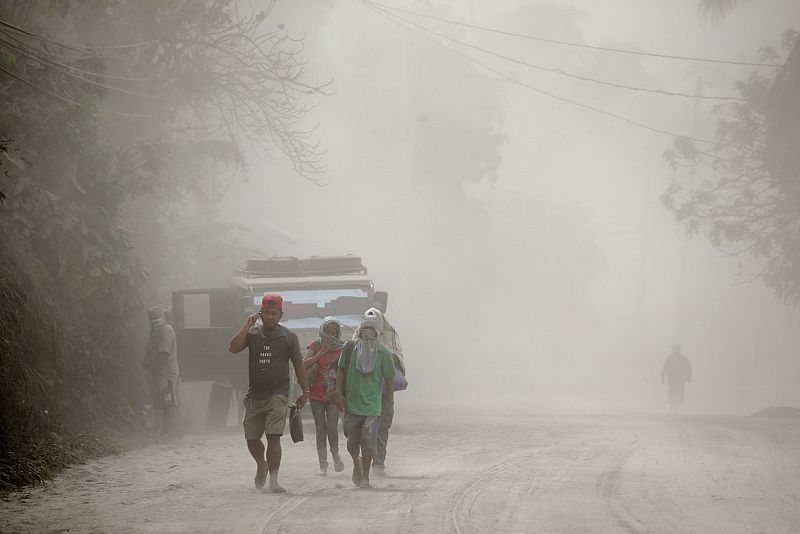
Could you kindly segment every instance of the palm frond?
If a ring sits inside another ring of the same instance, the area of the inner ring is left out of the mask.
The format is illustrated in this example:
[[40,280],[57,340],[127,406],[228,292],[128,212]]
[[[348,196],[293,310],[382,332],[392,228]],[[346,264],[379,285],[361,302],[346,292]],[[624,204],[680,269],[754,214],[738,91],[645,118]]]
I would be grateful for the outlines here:
[[698,8],[701,20],[709,22],[712,24],[717,24],[735,8],[739,4],[744,0],[700,0]]

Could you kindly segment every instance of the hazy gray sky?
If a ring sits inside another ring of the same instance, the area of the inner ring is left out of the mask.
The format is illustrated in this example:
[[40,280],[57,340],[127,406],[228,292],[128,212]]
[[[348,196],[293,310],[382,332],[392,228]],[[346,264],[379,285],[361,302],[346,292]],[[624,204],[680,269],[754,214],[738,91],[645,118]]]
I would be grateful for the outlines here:
[[[657,384],[661,364],[672,343],[682,344],[697,373],[686,399],[689,411],[749,413],[769,404],[800,404],[800,312],[779,303],[759,284],[736,285],[738,260],[726,257],[699,237],[689,241],[658,200],[673,176],[661,157],[672,139],[551,99],[503,79],[378,16],[357,1],[279,2],[271,22],[285,22],[294,36],[306,33],[309,76],[319,81],[334,78],[335,95],[321,99],[310,117],[327,152],[327,187],[319,187],[291,174],[283,165],[260,162],[252,168],[250,180],[232,188],[225,201],[225,215],[254,229],[248,241],[273,254],[297,255],[353,253],[363,255],[378,288],[390,291],[389,315],[406,345],[410,385],[403,402],[489,402],[564,409],[661,410],[665,405],[665,391]],[[759,46],[776,46],[783,30],[800,27],[800,3],[791,0],[745,2],[718,25],[703,24],[697,16],[697,1],[409,2],[388,4],[510,31],[590,44],[681,55],[754,61]],[[466,30],[424,19],[414,19],[433,30],[516,59],[559,68],[590,77],[693,94],[701,76],[703,94],[732,94],[732,82],[748,74],[748,68],[673,61],[572,49]],[[466,50],[467,54],[527,84],[663,129],[704,137],[713,136],[712,106],[695,100],[629,92],[567,79]]]

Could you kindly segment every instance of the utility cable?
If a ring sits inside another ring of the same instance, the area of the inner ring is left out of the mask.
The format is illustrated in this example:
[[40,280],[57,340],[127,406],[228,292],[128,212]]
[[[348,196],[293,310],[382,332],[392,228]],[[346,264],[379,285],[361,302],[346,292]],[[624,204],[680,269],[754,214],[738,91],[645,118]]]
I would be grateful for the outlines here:
[[[47,90],[0,66],[0,71],[6,74],[12,78],[42,93],[57,99],[67,104],[81,107],[83,105],[78,102],[74,101],[62,96]],[[153,115],[123,112],[111,109],[108,109],[107,112],[113,115],[128,118],[152,118]]]
[[[4,39],[0,38],[0,43],[3,43],[10,48],[17,50],[17,52],[46,67],[56,70],[56,71],[84,82],[104,89],[134,96],[151,99],[156,99],[154,96],[109,85],[81,76],[70,67],[61,65],[54,61],[38,57],[21,49],[17,46]],[[92,76],[103,77],[103,74],[91,73]]]
[[599,46],[546,38],[539,36],[512,32],[461,22],[388,5],[370,0],[358,0],[364,3],[394,11],[397,11],[450,24],[508,36],[553,44],[563,46],[596,50],[615,53],[654,57],[665,59],[735,65],[746,66],[768,67],[777,68],[781,65],[770,63],[737,61],[720,59],[685,56],[638,51],[634,50]]
[[87,51],[124,49],[129,48],[137,48],[149,46],[160,43],[158,40],[152,40],[139,43],[116,45],[92,46],[86,46],[79,48],[59,42],[42,35],[34,33],[17,26],[4,21],[0,19],[0,25],[25,35],[60,47],[65,49],[83,53]]
[[[55,67],[77,72],[91,76],[124,81],[153,81],[149,78],[127,77],[91,71],[60,62],[28,45],[4,31],[0,30],[0,43],[4,43],[10,48],[12,48],[21,54],[35,61],[39,62],[43,61],[50,64]],[[18,44],[16,44],[1,37],[4,35]]]
[[[721,147],[733,148],[743,150],[739,145],[722,144],[706,139],[694,137],[651,126],[618,114],[564,97],[560,96],[519,80],[474,58],[404,25],[397,21],[403,19],[384,11],[377,7],[369,5],[370,9],[380,16],[406,30],[434,43],[463,58],[511,82],[526,88],[531,91],[580,108],[595,112],[602,115],[613,118],[639,128],[675,138],[681,138],[699,143]],[[727,158],[706,153],[707,157],[737,163]],[[366,5],[375,3],[362,0]]]
[[68,104],[79,106],[80,104],[76,102],[49,91],[33,83],[26,80],[1,66],[0,67],[0,71],[28,86]]
[[531,63],[489,50],[432,30],[400,16],[392,15],[399,19],[426,32],[430,33],[439,37],[477,51],[520,65],[526,66],[534,69],[557,74],[567,77],[583,81],[627,90],[687,98],[720,101],[734,101],[745,102],[746,99],[733,96],[701,95],[651,88],[627,85],[593,78],[569,72],[559,68],[549,67]]

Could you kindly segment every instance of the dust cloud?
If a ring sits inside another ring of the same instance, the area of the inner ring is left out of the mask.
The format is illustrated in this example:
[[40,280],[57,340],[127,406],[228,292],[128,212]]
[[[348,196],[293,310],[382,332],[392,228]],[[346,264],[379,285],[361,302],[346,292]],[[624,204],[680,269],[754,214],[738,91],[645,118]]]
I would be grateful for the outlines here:
[[[324,187],[299,179],[280,161],[251,166],[248,181],[231,186],[221,209],[226,218],[247,228],[246,243],[266,254],[298,256],[353,253],[362,256],[377,287],[390,293],[388,314],[402,336],[411,385],[397,403],[573,411],[666,411],[666,388],[658,383],[662,363],[672,344],[681,344],[695,370],[685,406],[686,412],[748,414],[769,405],[800,405],[799,310],[781,303],[760,283],[738,283],[739,258],[726,256],[701,237],[690,239],[658,200],[674,176],[661,157],[673,138],[540,94],[512,80],[670,131],[705,137],[714,135],[713,104],[578,82],[463,48],[450,52],[413,26],[403,27],[359,2],[279,2],[273,18],[306,35],[307,70],[313,80],[334,79],[332,96],[320,99],[313,115],[328,167]],[[703,24],[693,3],[567,2],[506,2],[417,2],[412,9],[474,24],[604,46],[750,60],[761,46],[777,46],[776,39],[789,26],[800,27],[800,14],[795,2],[743,3],[719,25]],[[628,84],[702,93],[732,93],[734,81],[748,75],[746,67],[699,64],[564,48],[408,17],[418,24],[503,55]],[[463,57],[464,53],[508,75],[506,79]]]

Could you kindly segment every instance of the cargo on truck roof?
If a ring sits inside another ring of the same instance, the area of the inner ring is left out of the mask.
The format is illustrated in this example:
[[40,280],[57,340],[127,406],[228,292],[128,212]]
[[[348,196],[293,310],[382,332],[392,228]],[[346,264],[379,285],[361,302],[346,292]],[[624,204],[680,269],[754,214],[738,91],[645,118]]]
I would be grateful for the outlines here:
[[305,258],[291,257],[272,257],[264,259],[248,259],[245,269],[240,271],[240,275],[247,278],[269,277],[269,278],[282,276],[295,277],[354,274],[367,274],[367,270],[360,257],[351,255],[342,256],[313,256]]

